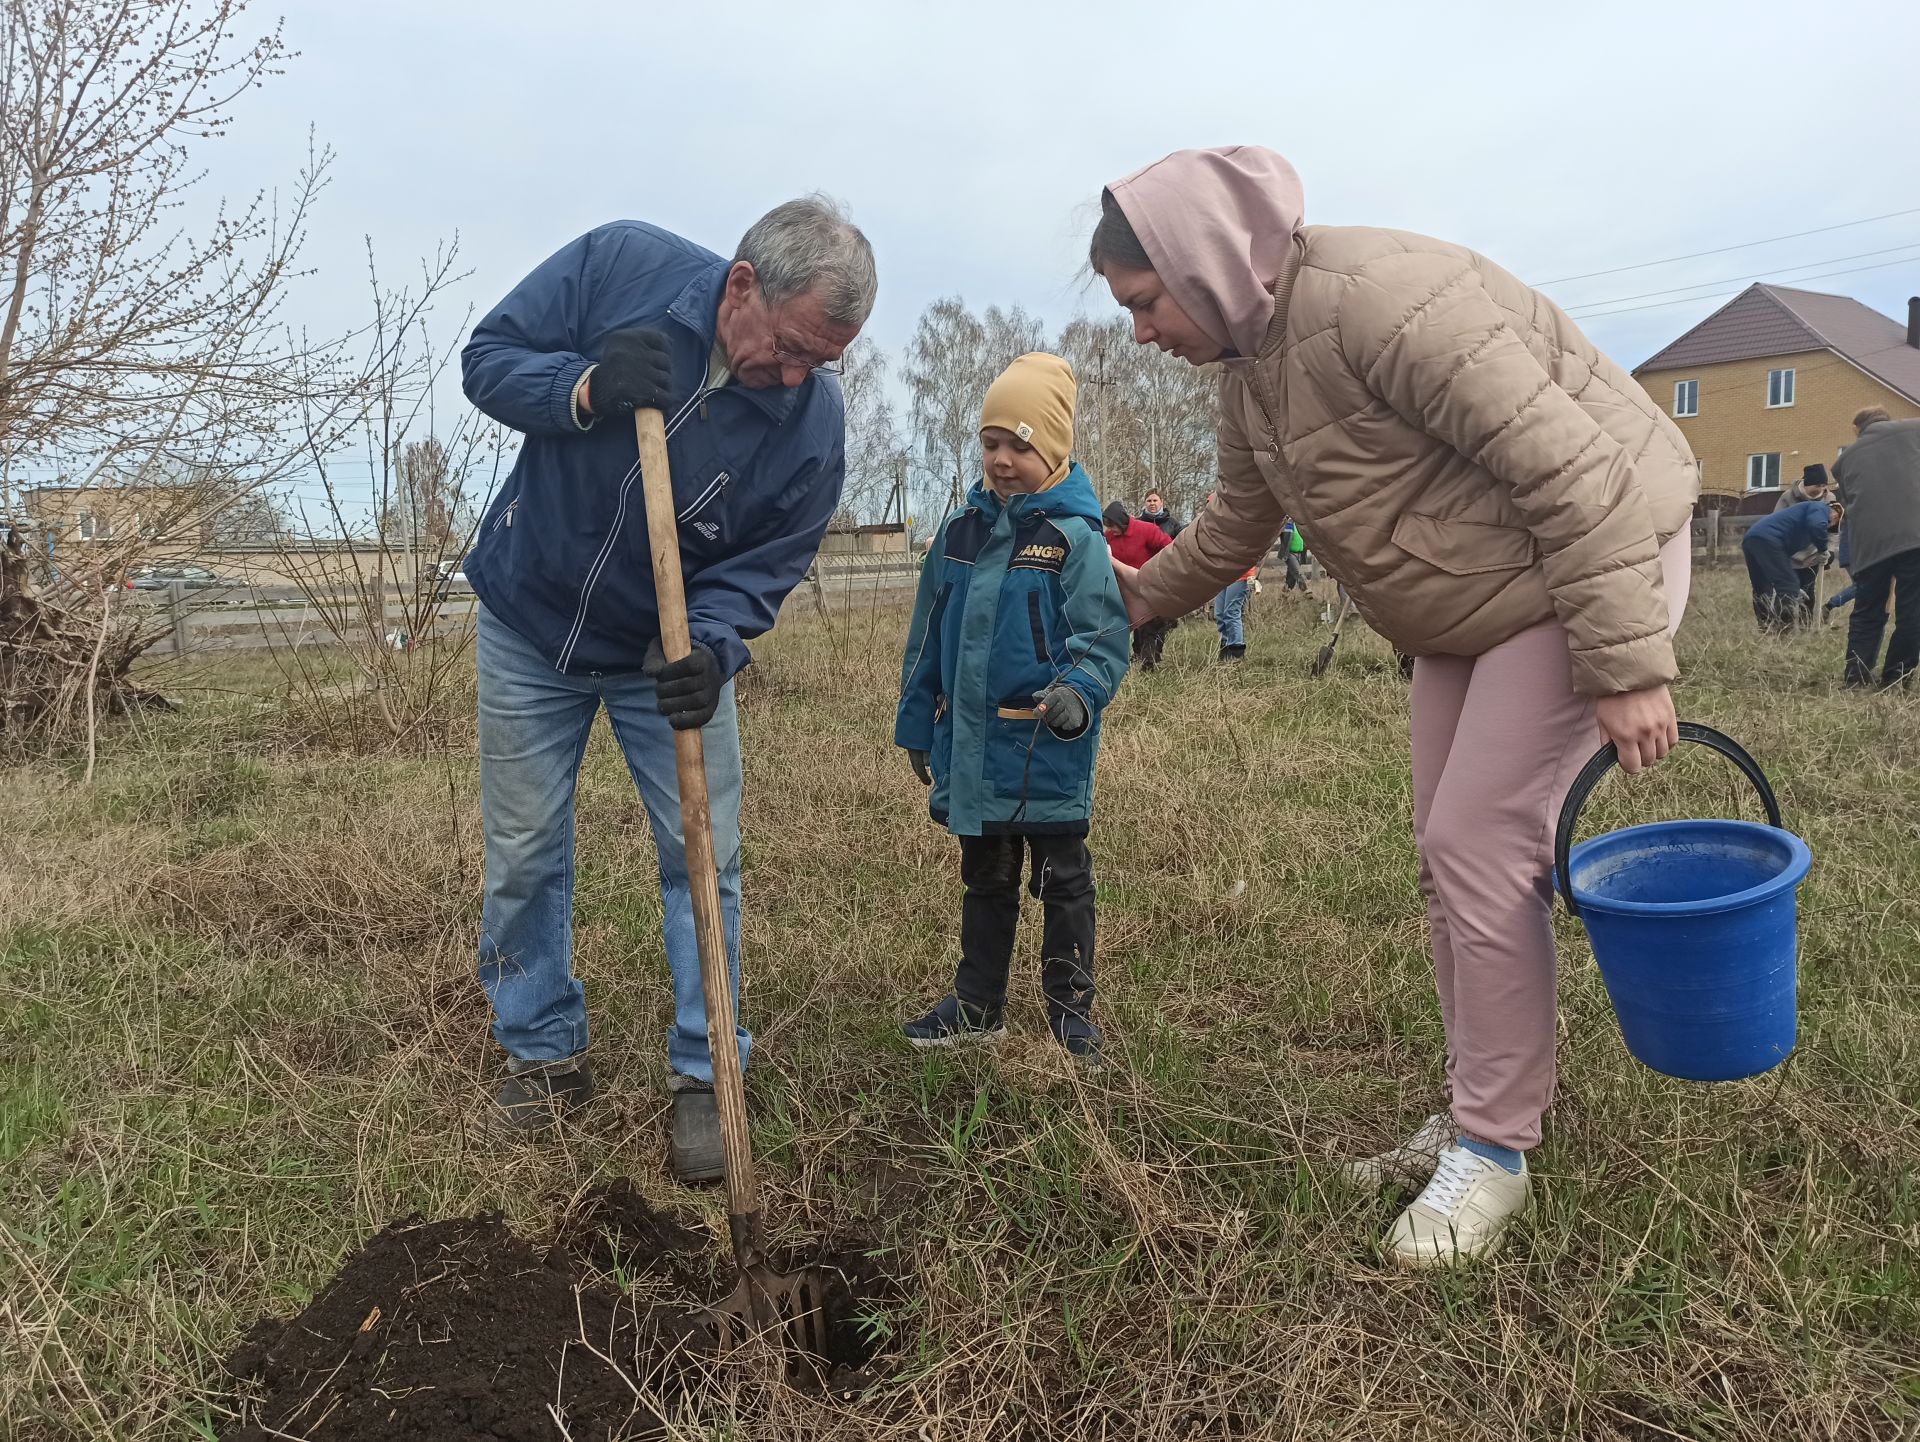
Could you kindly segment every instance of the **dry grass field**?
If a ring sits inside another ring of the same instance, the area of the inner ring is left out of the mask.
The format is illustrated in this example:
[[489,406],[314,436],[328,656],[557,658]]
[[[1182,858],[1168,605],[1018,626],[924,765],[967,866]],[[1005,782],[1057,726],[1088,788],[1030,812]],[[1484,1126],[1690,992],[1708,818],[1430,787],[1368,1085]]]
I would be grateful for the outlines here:
[[[748,754],[747,1019],[760,1036],[750,1088],[772,1219],[783,1241],[858,1244],[901,1281],[864,1324],[882,1345],[867,1389],[847,1397],[721,1374],[671,1401],[674,1438],[1019,1439],[1888,1439],[1920,1436],[1920,699],[1839,694],[1836,632],[1767,643],[1753,633],[1741,577],[1705,576],[1682,639],[1681,713],[1734,733],[1767,765],[1816,866],[1802,893],[1801,1049],[1754,1081],[1711,1087],[1657,1077],[1627,1056],[1578,926],[1564,922],[1562,1093],[1536,1157],[1540,1206],[1497,1262],[1452,1276],[1402,1275],[1374,1249],[1401,1200],[1342,1187],[1337,1160],[1401,1136],[1441,1102],[1441,1047],[1409,832],[1405,687],[1377,638],[1351,635],[1326,679],[1308,679],[1320,609],[1268,589],[1256,605],[1246,666],[1215,667],[1211,627],[1183,626],[1160,674],[1129,677],[1107,728],[1094,833],[1108,1065],[1082,1073],[1046,1038],[1031,943],[1017,969],[1011,1037],[998,1051],[916,1055],[894,1028],[948,985],[957,916],[957,856],[890,738],[902,612],[794,615],[759,646],[741,710]],[[13,764],[0,785],[0,1438],[217,1438],[233,1403],[219,1363],[258,1315],[295,1312],[388,1219],[499,1212],[530,1237],[547,1234],[591,1188],[621,1176],[686,1222],[722,1223],[719,1197],[676,1189],[664,1175],[667,988],[646,819],[604,726],[590,747],[579,799],[578,963],[593,1006],[600,1100],[556,1143],[512,1153],[487,1146],[475,1124],[496,1061],[472,967],[481,857],[470,693],[436,750],[353,755],[326,745],[261,660],[170,680],[183,708],[107,732],[91,786],[78,760]],[[1703,752],[1605,789],[1588,829],[1677,814],[1758,814],[1725,763]]]

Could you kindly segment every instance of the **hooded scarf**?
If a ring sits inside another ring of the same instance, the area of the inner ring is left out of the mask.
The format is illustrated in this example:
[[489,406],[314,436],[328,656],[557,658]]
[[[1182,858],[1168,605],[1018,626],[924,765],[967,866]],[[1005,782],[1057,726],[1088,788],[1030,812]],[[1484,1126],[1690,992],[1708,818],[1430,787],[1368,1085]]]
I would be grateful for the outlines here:
[[1209,338],[1226,347],[1230,358],[1250,359],[1256,356],[1273,314],[1272,292],[1303,216],[1303,189],[1295,168],[1278,153],[1255,145],[1178,151],[1108,186],[1174,301]]

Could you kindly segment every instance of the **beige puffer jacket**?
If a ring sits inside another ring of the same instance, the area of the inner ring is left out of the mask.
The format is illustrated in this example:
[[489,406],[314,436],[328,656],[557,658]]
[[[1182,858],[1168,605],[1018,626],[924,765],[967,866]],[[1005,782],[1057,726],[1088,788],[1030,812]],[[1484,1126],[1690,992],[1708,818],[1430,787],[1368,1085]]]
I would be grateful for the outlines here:
[[1658,549],[1690,522],[1698,471],[1684,437],[1628,374],[1602,354],[1555,304],[1476,252],[1411,233],[1360,227],[1302,227],[1274,288],[1275,312],[1255,361],[1231,363],[1223,382],[1216,501],[1142,572],[1142,592],[1159,615],[1179,615],[1204,601],[1270,547],[1288,513],[1300,523],[1313,550],[1347,586],[1362,617],[1400,649],[1416,654],[1478,655],[1529,627],[1556,617],[1570,635],[1575,689],[1596,696],[1646,688],[1676,676]]

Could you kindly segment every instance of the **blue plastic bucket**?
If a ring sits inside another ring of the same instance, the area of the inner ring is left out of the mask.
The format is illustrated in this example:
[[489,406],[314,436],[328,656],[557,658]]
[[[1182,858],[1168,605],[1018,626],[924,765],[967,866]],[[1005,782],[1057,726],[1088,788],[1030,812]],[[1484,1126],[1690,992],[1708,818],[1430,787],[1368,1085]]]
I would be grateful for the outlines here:
[[1811,867],[1807,843],[1781,827],[1777,800],[1755,761],[1731,739],[1694,723],[1681,723],[1681,738],[1708,745],[1741,765],[1760,793],[1772,825],[1726,820],[1686,820],[1637,826],[1569,845],[1581,807],[1616,759],[1611,745],[1593,757],[1569,791],[1556,836],[1556,876],[1570,910],[1583,920],[1628,1049],[1640,1062],[1668,1076],[1701,1081],[1733,1080],[1766,1072],[1792,1052],[1796,1034],[1797,888]]

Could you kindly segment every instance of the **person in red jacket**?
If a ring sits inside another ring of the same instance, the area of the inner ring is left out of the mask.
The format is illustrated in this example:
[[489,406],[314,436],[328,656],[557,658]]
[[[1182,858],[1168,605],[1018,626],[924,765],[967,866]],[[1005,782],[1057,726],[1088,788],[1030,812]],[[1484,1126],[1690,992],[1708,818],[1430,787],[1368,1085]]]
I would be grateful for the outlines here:
[[[1130,516],[1123,504],[1116,501],[1108,504],[1102,513],[1104,535],[1115,559],[1129,566],[1138,566],[1171,543],[1171,538],[1158,524]],[[1132,638],[1132,660],[1142,672],[1155,670],[1161,659],[1166,637],[1175,623],[1155,618],[1134,628]]]

